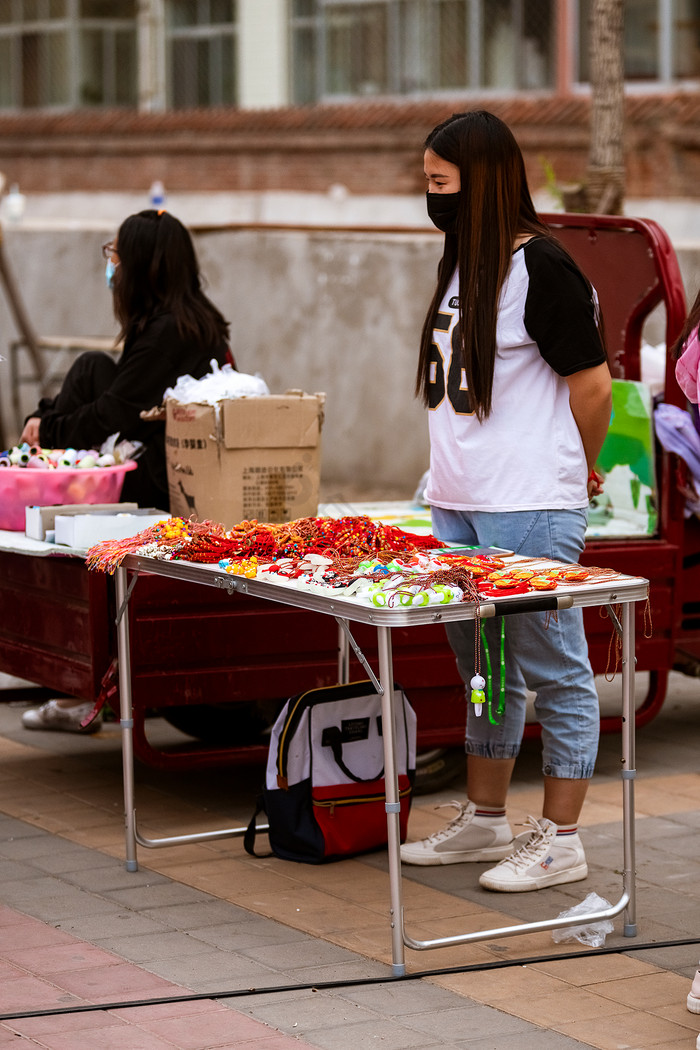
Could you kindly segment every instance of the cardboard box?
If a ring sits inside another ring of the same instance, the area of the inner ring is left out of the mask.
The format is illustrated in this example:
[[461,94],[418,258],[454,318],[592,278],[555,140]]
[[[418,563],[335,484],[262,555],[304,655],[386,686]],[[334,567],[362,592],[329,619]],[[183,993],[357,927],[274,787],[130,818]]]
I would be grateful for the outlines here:
[[283,395],[225,400],[215,406],[167,401],[166,438],[166,455],[171,513],[175,516],[215,521],[229,528],[244,520],[279,523],[317,514],[320,471],[320,441],[325,395],[289,391]]
[[[25,510],[25,533],[27,537],[42,541],[46,540],[48,532],[54,532],[56,514],[68,515],[83,514],[87,513],[87,504],[75,504],[40,506],[27,506]],[[89,504],[91,512],[106,512],[114,514],[136,511],[138,508],[136,503],[120,503],[116,504]]]
[[87,510],[84,505],[81,513],[65,515],[58,507],[55,519],[55,544],[68,546],[78,550],[87,549],[104,540],[119,540],[131,538],[150,526],[167,519],[169,515],[167,511],[161,511],[154,508],[135,508],[129,512],[99,511]]

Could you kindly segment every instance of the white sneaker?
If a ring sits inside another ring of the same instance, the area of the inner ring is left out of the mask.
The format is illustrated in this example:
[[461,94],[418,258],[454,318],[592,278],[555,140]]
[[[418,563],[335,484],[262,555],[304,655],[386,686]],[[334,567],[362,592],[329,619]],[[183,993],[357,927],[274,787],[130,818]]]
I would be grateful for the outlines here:
[[470,801],[465,805],[455,801],[443,805],[454,807],[459,811],[457,816],[444,828],[422,840],[401,845],[400,855],[403,863],[418,865],[435,865],[498,860],[508,855],[514,849],[512,831],[506,817],[478,814],[476,805]]
[[692,985],[687,997],[687,1008],[689,1012],[696,1014],[700,1014],[700,967],[696,972]]
[[50,700],[39,707],[27,711],[22,714],[22,723],[25,728],[33,730],[50,730],[83,733],[93,733],[101,729],[102,719],[101,711],[86,725],[81,724],[88,719],[94,709],[94,703],[87,702],[69,707],[59,706],[58,700]]
[[508,892],[521,892],[539,889],[559,884],[578,881],[587,877],[588,870],[584,852],[578,832],[557,838],[557,825],[543,817],[539,821],[529,816],[528,821],[532,828],[532,833],[522,846],[499,864],[480,875],[479,884],[490,890]]

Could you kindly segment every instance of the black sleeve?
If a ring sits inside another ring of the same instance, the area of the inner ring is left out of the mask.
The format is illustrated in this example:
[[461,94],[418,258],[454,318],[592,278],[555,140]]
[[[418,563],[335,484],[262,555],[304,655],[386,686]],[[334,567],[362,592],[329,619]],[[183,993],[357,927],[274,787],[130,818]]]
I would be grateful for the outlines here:
[[536,238],[523,247],[529,278],[524,317],[525,328],[537,344],[543,358],[560,376],[565,377],[604,363],[606,356],[596,321],[596,307],[587,283],[578,267],[558,244],[545,238]]
[[42,446],[55,448],[78,447],[83,448],[98,447],[108,437],[117,432],[125,439],[147,441],[154,426],[140,419],[140,413],[160,404],[166,388],[175,384],[179,376],[189,373],[197,379],[209,371],[209,360],[214,357],[223,362],[224,351],[192,346],[192,340],[185,340],[179,335],[174,319],[169,315],[160,315],[149,324],[142,334],[127,343],[118,363],[113,382],[92,401],[69,413],[62,414],[48,407],[41,415],[40,438]]

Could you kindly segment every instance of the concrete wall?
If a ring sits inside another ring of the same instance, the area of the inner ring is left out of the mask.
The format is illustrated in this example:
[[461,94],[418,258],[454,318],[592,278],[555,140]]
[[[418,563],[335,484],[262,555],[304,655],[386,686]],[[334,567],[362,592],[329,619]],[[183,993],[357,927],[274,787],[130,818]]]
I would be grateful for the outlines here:
[[[322,476],[329,498],[356,491],[410,496],[428,461],[427,416],[412,395],[420,327],[431,292],[440,251],[440,236],[430,233],[339,233],[328,230],[289,232],[240,230],[196,234],[197,248],[210,295],[231,323],[232,343],[240,370],[263,375],[273,393],[292,387],[327,393]],[[111,225],[95,223],[92,229],[6,227],[5,249],[33,324],[40,335],[112,336],[116,333],[99,246],[115,231]],[[686,243],[677,250],[690,300],[700,285],[700,249]],[[8,443],[18,437],[10,411],[8,361],[0,362],[0,406]],[[17,334],[4,296],[0,295],[0,354],[6,357],[8,344]],[[657,316],[644,335],[653,345],[663,340],[663,317]],[[36,403],[36,390],[26,385],[22,389],[22,414],[29,413]]]

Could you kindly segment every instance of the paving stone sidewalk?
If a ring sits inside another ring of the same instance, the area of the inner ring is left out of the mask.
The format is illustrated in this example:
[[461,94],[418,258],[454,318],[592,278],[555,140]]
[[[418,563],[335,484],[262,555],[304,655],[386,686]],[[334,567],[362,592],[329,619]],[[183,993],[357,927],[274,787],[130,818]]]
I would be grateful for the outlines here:
[[[409,953],[409,980],[392,981],[386,912],[386,861],[382,853],[321,867],[248,858],[238,840],[139,852],[139,871],[124,870],[119,737],[113,725],[91,738],[22,731],[17,706],[0,705],[0,1048],[26,1045],[52,1050],[212,1050],[232,1046],[262,1050],[283,1050],[296,1045],[342,1050],[368,1047],[479,1050],[567,1050],[582,1046],[608,1050],[693,1050],[700,1020],[686,1011],[685,1000],[700,944],[648,948],[643,945],[700,936],[700,883],[698,746],[700,742],[700,682],[675,677],[663,715],[638,732],[637,826],[641,934],[635,947],[616,930],[607,943],[624,951],[596,958],[578,944],[555,946],[550,935],[527,935],[439,952]],[[403,870],[407,915],[418,934],[445,935],[466,924],[484,929],[495,924],[543,917],[580,900],[590,888],[614,897],[619,894],[619,740],[603,738],[598,770],[586,807],[584,836],[592,872],[587,882],[538,894],[490,895],[477,888],[478,865]],[[170,834],[191,822],[200,829],[249,816],[258,778],[254,772],[238,777],[231,771],[170,774],[138,768],[138,793],[146,834]],[[538,748],[533,741],[524,748],[513,793],[513,819],[536,809],[540,784]],[[453,797],[450,792],[415,800],[410,829],[412,838],[444,822],[434,806]],[[12,1020],[8,1013],[76,1003],[120,1004],[97,1012]],[[151,1005],[152,999],[184,993],[212,995],[181,1004]],[[580,959],[541,961],[546,954],[579,950]],[[527,960],[504,969],[489,968],[497,960]],[[441,969],[444,973],[413,977],[421,971]],[[216,999],[227,990],[244,994]]]
[[[119,861],[6,816],[0,817],[0,876],[4,906],[0,906],[0,1014],[55,1009],[51,1016],[1,1021],[0,1047],[22,1044],[56,1050],[93,1050],[96,1046],[129,1050],[209,1050],[250,1046],[251,1050],[285,1050],[301,1043],[335,1050],[368,1046],[437,1048],[498,1046],[517,1037],[517,1047],[569,1050],[582,1044],[420,980],[386,984],[388,967],[147,870],[129,873]],[[254,987],[262,990],[244,997],[194,1000],[189,1003],[113,1007],[99,1012],[57,1013],[84,1002],[110,1004],[163,998]],[[312,982],[371,980],[318,991]]]

